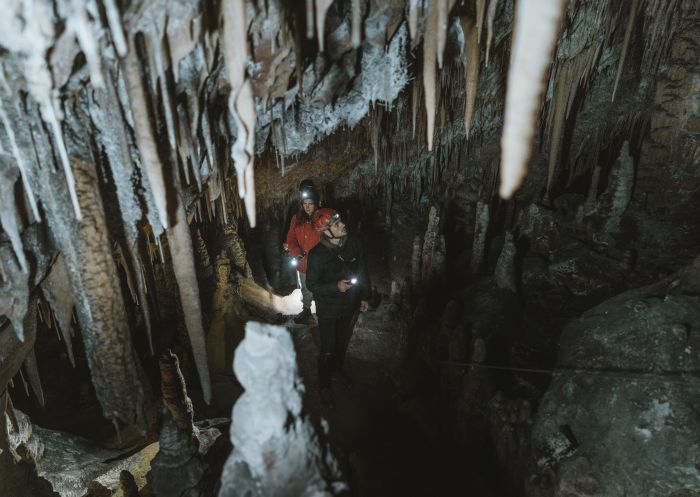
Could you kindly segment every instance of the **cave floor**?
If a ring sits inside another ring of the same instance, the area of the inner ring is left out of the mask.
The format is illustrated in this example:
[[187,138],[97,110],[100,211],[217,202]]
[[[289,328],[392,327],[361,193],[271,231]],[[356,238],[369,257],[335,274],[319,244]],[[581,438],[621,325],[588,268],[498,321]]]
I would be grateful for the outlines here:
[[[364,497],[383,496],[475,495],[483,497],[508,495],[496,487],[494,475],[485,476],[484,470],[469,463],[469,448],[457,445],[442,424],[439,403],[431,392],[406,392],[405,384],[413,382],[398,370],[399,332],[383,304],[376,309],[360,316],[349,346],[345,368],[353,380],[353,387],[345,388],[334,380],[333,387],[335,408],[326,408],[321,405],[317,383],[317,358],[320,345],[317,327],[296,325],[291,329],[297,350],[299,370],[306,388],[304,406],[320,433],[327,427],[327,438],[351,488],[351,495]],[[472,453],[484,448],[471,448]]]

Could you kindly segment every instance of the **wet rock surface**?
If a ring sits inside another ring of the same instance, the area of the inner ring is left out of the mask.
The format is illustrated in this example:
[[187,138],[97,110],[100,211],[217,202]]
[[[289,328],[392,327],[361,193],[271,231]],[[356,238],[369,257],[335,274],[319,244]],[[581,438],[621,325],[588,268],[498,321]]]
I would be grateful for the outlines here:
[[556,370],[549,388],[541,401],[533,429],[533,458],[537,472],[529,484],[528,495],[577,496],[604,495],[608,496],[639,495],[651,496],[692,495],[700,491],[700,447],[697,436],[700,431],[698,395],[700,366],[699,349],[700,298],[696,292],[698,267],[691,267],[680,277],[647,287],[624,293],[597,306],[569,324],[564,330]]

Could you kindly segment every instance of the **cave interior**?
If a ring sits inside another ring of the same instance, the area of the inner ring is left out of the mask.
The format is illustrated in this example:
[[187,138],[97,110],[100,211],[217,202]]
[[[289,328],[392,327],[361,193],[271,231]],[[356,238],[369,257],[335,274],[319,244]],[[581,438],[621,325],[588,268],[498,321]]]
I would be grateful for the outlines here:
[[[244,497],[271,496],[700,497],[700,3],[690,0],[4,0],[0,25],[0,401],[0,497]],[[335,209],[366,255],[371,293],[368,310],[358,315],[345,363],[353,385],[333,384],[334,408],[320,399],[317,368],[321,339],[315,316],[300,325],[293,318],[302,310],[297,273],[284,246],[291,220],[300,208],[299,183],[312,179],[322,207]]]

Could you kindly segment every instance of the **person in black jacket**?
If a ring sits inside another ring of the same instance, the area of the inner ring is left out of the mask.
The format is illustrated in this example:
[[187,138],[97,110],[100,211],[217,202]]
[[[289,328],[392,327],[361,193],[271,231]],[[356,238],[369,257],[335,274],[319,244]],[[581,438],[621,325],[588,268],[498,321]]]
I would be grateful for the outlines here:
[[307,275],[307,286],[314,296],[321,343],[321,350],[318,370],[321,399],[324,405],[333,406],[331,384],[333,373],[346,386],[350,386],[350,379],[342,370],[346,352],[358,313],[366,312],[371,289],[363,252],[357,239],[348,235],[346,227],[334,209],[323,208],[318,210],[314,219],[314,230],[321,232],[320,243],[309,252]]

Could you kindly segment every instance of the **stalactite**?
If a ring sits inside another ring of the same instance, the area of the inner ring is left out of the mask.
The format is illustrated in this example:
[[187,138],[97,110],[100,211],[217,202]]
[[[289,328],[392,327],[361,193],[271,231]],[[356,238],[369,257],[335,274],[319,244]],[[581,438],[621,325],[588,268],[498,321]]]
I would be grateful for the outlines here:
[[451,0],[433,0],[433,9],[437,8],[437,28],[435,49],[437,50],[437,56],[438,68],[442,70],[443,62],[443,58],[446,41],[448,25],[448,14],[454,2]]
[[476,24],[475,22],[477,34],[477,44],[480,44],[482,37],[482,33],[484,18],[486,7],[486,0],[476,0]]
[[476,27],[471,19],[464,18],[460,18],[460,22],[464,33],[464,44],[462,56],[465,76],[465,115],[464,119],[465,127],[465,134],[468,140],[470,136],[471,122],[473,117],[477,93],[477,88],[479,75],[480,61],[479,39]]
[[129,50],[122,64],[122,70],[125,81],[135,128],[134,130],[137,144],[141,159],[141,163],[149,182],[158,213],[158,217],[163,228],[169,227],[166,187],[163,168],[158,152],[148,113],[149,108],[144,90],[140,69],[140,63],[132,37],[129,41]]
[[409,0],[409,31],[411,39],[414,40],[417,35],[419,12],[422,0]]
[[360,46],[362,33],[362,17],[361,19],[362,12],[362,8],[360,0],[352,0],[351,5],[352,24],[351,29],[351,43],[353,48],[357,48]]
[[624,39],[621,53],[612,94],[611,101],[614,101],[619,81],[621,76],[629,45],[631,35],[637,15],[637,11],[639,3],[639,0],[631,0],[630,7],[630,11],[624,37]]
[[487,39],[485,61],[485,66],[488,66],[489,60],[489,56],[492,43],[493,39],[493,28],[498,2],[498,0],[489,0],[489,4],[487,12]]
[[98,43],[92,26],[87,14],[88,7],[96,14],[97,10],[94,0],[59,0],[57,3],[59,13],[65,20],[66,30],[74,34],[83,53],[87,62],[90,74],[90,79],[93,86],[101,88],[104,82],[102,76],[101,62]]
[[306,38],[310,40],[314,35],[314,11],[315,13],[314,4],[314,0],[306,0],[305,13],[306,11]]
[[[41,220],[34,193],[30,184],[28,174],[27,167],[24,158],[17,145],[13,128],[3,106],[2,99],[0,99],[0,119],[7,135],[15,162],[20,172],[24,192],[29,202],[33,217],[37,221]],[[0,82],[5,82],[3,77]],[[3,201],[3,205],[12,205],[7,204]],[[0,71],[0,77],[3,75]]]
[[[425,102],[427,125],[427,141],[428,151],[432,151],[435,119],[436,95],[436,57],[438,28],[438,9],[436,5],[433,5],[430,11],[425,32],[423,47],[423,79],[425,94]],[[445,0],[437,0],[441,2]]]
[[14,189],[18,174],[18,170],[13,167],[14,160],[7,154],[0,152],[0,206],[0,225],[9,238],[15,255],[23,272],[28,274],[29,268],[28,263],[24,253],[23,245],[20,236],[20,226],[15,204]]
[[537,127],[536,123],[545,87],[545,78],[560,27],[560,22],[564,0],[521,0],[516,5],[516,10],[512,54],[508,77],[504,124],[501,142],[502,157],[500,195],[504,198],[510,198],[523,181],[532,155],[532,144]]
[[72,326],[71,322],[73,313],[74,303],[74,299],[70,288],[69,279],[63,256],[59,254],[46,278],[42,281],[41,285],[44,296],[53,310],[57,323],[57,327],[65,344],[67,355],[73,367],[75,367],[75,361],[72,343]]
[[315,17],[316,23],[317,39],[319,46],[319,51],[322,52],[324,51],[324,43],[325,21],[328,9],[333,2],[333,0],[314,0],[315,4]]
[[194,263],[194,256],[189,227],[186,220],[184,206],[179,203],[176,210],[176,221],[167,231],[169,248],[173,264],[173,268],[178,285],[178,289],[186,326],[202,388],[204,398],[207,403],[211,403],[211,389],[201,308],[197,278]]
[[244,0],[232,0],[223,4],[223,38],[224,58],[231,86],[231,94],[229,98],[229,108],[236,125],[236,140],[232,148],[232,155],[237,176],[239,196],[243,198],[251,227],[255,227],[256,223],[255,206],[255,190],[253,164],[254,154],[255,126],[256,121],[254,96],[251,83],[246,74],[248,54],[247,26]]
[[412,85],[411,99],[412,117],[412,138],[416,139],[415,138],[416,134],[416,126],[418,111],[420,104],[420,86],[417,81],[414,81]]
[[551,188],[557,163],[559,156],[559,149],[561,144],[565,121],[568,97],[569,95],[571,77],[571,64],[567,61],[560,66],[554,79],[555,89],[552,104],[552,112],[553,116],[550,137],[550,145],[546,192],[548,197],[551,192]]
[[103,4],[105,8],[105,12],[116,52],[121,57],[125,56],[127,49],[127,45],[120,18],[120,14],[117,6],[114,0],[103,0]]
[[[44,393],[39,374],[38,365],[34,348],[31,348],[24,362],[24,369],[28,377],[31,388],[39,403],[42,408],[45,404],[45,400]],[[36,325],[36,310],[30,307],[30,314],[34,314],[35,327]]]

